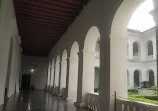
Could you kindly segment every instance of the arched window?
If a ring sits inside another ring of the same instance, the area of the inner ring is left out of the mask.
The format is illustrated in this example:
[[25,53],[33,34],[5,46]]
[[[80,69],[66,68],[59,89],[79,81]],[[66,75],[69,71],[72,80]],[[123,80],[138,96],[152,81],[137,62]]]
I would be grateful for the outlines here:
[[150,85],[154,85],[154,73],[151,69],[149,72],[149,81]]
[[148,44],[148,56],[153,55],[153,45],[152,41],[149,41]]
[[134,85],[137,85],[139,88],[140,84],[140,75],[138,70],[135,70],[134,73]]
[[134,42],[133,45],[133,56],[139,56],[139,46],[138,42]]

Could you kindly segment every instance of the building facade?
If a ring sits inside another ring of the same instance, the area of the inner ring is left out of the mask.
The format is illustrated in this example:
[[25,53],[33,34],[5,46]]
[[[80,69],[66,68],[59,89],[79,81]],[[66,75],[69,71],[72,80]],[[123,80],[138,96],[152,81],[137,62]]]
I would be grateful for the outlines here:
[[128,47],[127,54],[127,77],[128,89],[132,89],[135,84],[139,87],[141,87],[143,81],[148,81],[155,84],[154,85],[158,84],[157,83],[157,68],[156,57],[157,59],[156,50],[156,33],[155,28],[153,28],[149,30],[141,33],[142,32],[132,31],[128,31],[128,42],[127,49]]

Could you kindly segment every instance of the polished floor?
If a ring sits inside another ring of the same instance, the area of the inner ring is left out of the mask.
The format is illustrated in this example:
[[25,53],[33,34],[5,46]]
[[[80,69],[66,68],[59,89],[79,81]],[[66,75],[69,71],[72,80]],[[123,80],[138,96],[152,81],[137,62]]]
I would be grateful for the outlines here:
[[26,91],[23,93],[21,92],[18,96],[18,94],[13,96],[9,99],[5,105],[0,107],[0,111],[88,111],[87,109],[81,108],[76,108],[73,104],[73,102],[64,100],[60,98],[53,96],[49,93],[42,91]]

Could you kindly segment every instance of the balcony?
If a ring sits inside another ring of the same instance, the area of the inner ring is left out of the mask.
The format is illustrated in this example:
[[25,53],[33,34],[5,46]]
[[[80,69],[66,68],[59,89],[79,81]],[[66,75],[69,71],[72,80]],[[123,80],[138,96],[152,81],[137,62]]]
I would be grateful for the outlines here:
[[149,55],[147,59],[150,60],[154,59],[153,58],[153,55]]
[[117,99],[116,102],[116,111],[158,111],[158,105],[151,104],[147,103],[139,102],[132,101],[123,99]]
[[[151,104],[147,103],[141,102],[132,101],[124,99],[116,99],[116,111],[158,111],[158,105]],[[88,93],[88,107],[89,109],[94,111],[98,111],[98,106],[99,108],[98,102],[99,104],[98,100],[99,98],[99,94],[92,93]]]
[[133,56],[133,60],[140,60],[140,57],[138,56]]
[[98,100],[99,94],[95,93],[90,93],[86,94],[88,95],[88,109],[95,111],[98,111],[98,102],[99,104]]

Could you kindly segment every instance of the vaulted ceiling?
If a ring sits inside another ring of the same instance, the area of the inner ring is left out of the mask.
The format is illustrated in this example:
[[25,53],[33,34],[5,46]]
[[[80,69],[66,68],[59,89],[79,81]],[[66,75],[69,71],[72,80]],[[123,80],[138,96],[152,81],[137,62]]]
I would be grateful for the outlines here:
[[23,52],[24,55],[43,56],[48,56],[48,54],[52,48],[66,31],[68,27],[75,19],[79,14],[88,1],[89,0],[14,0],[14,4],[17,22],[19,33],[20,37],[21,35]]

